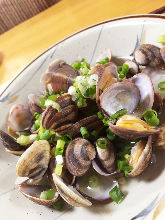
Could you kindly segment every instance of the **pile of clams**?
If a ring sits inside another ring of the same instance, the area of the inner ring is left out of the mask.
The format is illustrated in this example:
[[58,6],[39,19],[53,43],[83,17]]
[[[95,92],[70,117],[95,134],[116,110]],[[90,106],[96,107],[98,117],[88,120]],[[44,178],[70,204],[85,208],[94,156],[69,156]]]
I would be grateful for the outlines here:
[[[70,205],[87,207],[97,203],[103,204],[112,200],[109,195],[110,190],[119,185],[118,180],[124,176],[124,172],[118,168],[119,153],[118,142],[115,140],[136,140],[127,156],[128,164],[126,164],[132,168],[125,177],[129,178],[140,175],[149,165],[153,150],[161,149],[165,149],[165,121],[163,121],[163,105],[165,96],[165,92],[159,91],[156,85],[161,81],[165,81],[165,47],[159,48],[153,45],[147,44],[142,44],[135,49],[134,56],[129,60],[125,60],[125,64],[129,65],[129,73],[121,80],[119,77],[117,64],[113,60],[110,52],[107,63],[98,62],[95,66],[89,68],[87,75],[82,77],[92,77],[96,79],[96,93],[94,101],[86,97],[86,104],[83,108],[77,105],[77,99],[73,99],[72,95],[68,92],[70,87],[74,87],[76,78],[82,76],[82,68],[76,69],[62,60],[55,60],[48,68],[46,72],[40,79],[44,89],[38,94],[29,94],[26,106],[20,104],[16,104],[10,109],[8,120],[8,135],[5,131],[0,131],[0,138],[7,152],[20,156],[16,165],[17,182],[20,192],[29,199],[41,205],[51,206],[61,198]],[[148,110],[157,110],[160,121],[159,126],[154,126],[147,123],[143,118],[144,112]],[[66,143],[63,153],[58,158],[55,154],[57,147],[57,141],[66,135],[72,138]],[[109,121],[106,126],[104,121],[96,114],[99,110],[103,118],[112,118],[120,109],[125,109],[126,113]],[[40,197],[42,192],[53,188],[55,192],[54,197],[48,200]],[[58,94],[55,99],[50,101],[48,105],[41,104],[41,98],[48,99],[50,98],[44,94],[49,94],[51,91],[54,96]],[[18,140],[23,131],[27,133],[28,142],[23,144]],[[93,138],[89,135],[83,136],[81,130],[82,127],[86,129],[90,135],[93,131],[98,135]],[[41,138],[40,133],[44,131],[52,134],[50,138]],[[116,138],[110,140],[106,134],[108,128]],[[40,118],[39,125],[35,130],[34,128],[37,119],[33,116],[37,113]],[[60,173],[54,172],[58,164],[62,164],[62,169]],[[83,114],[83,112],[87,113],[92,107],[95,108],[95,112],[88,114]],[[104,143],[104,147],[100,147],[99,143]],[[97,184],[90,184],[90,180]],[[102,54],[102,60],[106,57]]]

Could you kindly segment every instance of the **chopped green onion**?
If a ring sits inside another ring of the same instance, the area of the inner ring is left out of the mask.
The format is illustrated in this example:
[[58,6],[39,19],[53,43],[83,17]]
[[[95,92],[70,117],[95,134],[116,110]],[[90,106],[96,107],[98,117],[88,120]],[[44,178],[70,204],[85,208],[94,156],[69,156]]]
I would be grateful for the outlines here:
[[143,115],[144,118],[147,123],[152,126],[156,126],[159,125],[159,119],[157,117],[157,112],[155,110],[149,109],[145,111]]
[[114,201],[118,204],[121,203],[122,199],[123,201],[124,195],[116,185],[109,193],[109,194],[113,201]]
[[66,142],[64,140],[60,139],[58,140],[57,141],[55,154],[55,158],[57,155],[63,155],[64,149]]
[[41,118],[41,114],[40,114],[36,112],[35,112],[33,116],[35,119],[40,119]]
[[97,130],[93,130],[90,134],[90,140],[95,141],[99,136],[99,132]]
[[28,144],[29,144],[30,140],[30,138],[28,136],[22,135],[17,138],[17,143],[24,146]]
[[82,127],[80,128],[80,132],[82,136],[82,137],[86,139],[89,138],[89,133],[86,127]]
[[102,121],[105,126],[108,126],[110,120],[109,117],[104,117]]
[[65,94],[67,92],[63,91],[60,91],[60,95]]
[[124,160],[117,160],[117,166],[118,170],[123,171],[125,175],[126,177],[130,171],[131,172],[133,169],[133,167],[128,165],[129,161],[126,159]]
[[116,135],[108,128],[106,129],[107,137],[110,141],[113,141],[115,139]]
[[103,65],[109,62],[109,58],[107,57],[103,59],[99,62],[98,63],[98,64],[102,64]]
[[39,132],[36,138],[38,140],[48,140],[51,136],[55,134],[55,132],[53,131],[47,130],[41,127],[40,128]]
[[78,109],[79,108],[88,106],[87,105],[86,100],[83,98],[79,98],[77,102]]
[[40,197],[40,199],[48,200],[52,200],[54,198],[55,194],[55,190],[54,189],[51,189],[41,192]]
[[59,94],[55,94],[55,95],[48,96],[48,100],[52,100],[53,101],[57,99],[60,95]]
[[165,91],[165,81],[160,82],[158,83],[158,87],[160,91]]
[[43,107],[45,107],[45,103],[46,99],[42,97],[40,100],[40,105]]
[[61,164],[56,164],[55,170],[55,174],[59,176],[62,174],[63,165]]
[[50,90],[49,93],[50,97],[52,95],[55,95],[54,91],[52,90]]
[[118,111],[112,115],[109,119],[110,120],[114,120],[126,114],[127,112],[127,110],[126,109],[122,109]]
[[30,134],[28,132],[24,131],[25,132],[20,132],[19,136],[24,135],[25,136],[29,136]]
[[79,62],[77,62],[72,65],[74,69],[79,70],[81,67],[81,63]]
[[129,66],[126,64],[122,65],[124,66],[119,66],[117,67],[118,77],[121,82],[126,76],[129,71]]
[[63,209],[64,205],[64,201],[61,199],[60,199],[54,203],[52,207],[55,209],[55,210],[60,211]]
[[97,114],[98,118],[102,120],[104,117],[101,112],[98,112]]
[[158,44],[159,43],[165,44],[165,35],[160,35],[157,40]]
[[89,71],[90,70],[86,67],[88,66],[84,66],[82,69],[81,67],[82,75],[87,75]]
[[105,149],[107,146],[107,141],[102,139],[98,139],[96,143],[97,147],[102,148],[100,149]]
[[46,107],[51,106],[59,111],[58,112],[60,111],[60,105],[57,103],[51,100],[46,99],[48,100],[45,101],[45,105]]
[[69,134],[65,134],[62,136],[62,140],[64,140],[66,144],[70,143],[72,140],[72,136]]
[[95,175],[93,175],[89,177],[88,183],[89,187],[93,188],[98,186],[99,184],[99,177]]

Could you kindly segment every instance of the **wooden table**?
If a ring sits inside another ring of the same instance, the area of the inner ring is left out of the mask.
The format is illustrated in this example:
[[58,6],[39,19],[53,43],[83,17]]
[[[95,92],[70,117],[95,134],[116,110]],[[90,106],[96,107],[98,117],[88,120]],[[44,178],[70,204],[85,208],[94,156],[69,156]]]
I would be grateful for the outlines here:
[[126,0],[62,0],[50,8],[34,17],[19,25],[7,32],[0,36],[0,50],[4,55],[3,63],[0,67],[0,86],[5,84],[14,76],[19,72],[30,62],[41,53],[56,42],[77,31],[88,26],[101,21],[115,17],[133,14],[140,14],[147,13],[151,11],[164,5],[164,0],[132,0],[134,1]]

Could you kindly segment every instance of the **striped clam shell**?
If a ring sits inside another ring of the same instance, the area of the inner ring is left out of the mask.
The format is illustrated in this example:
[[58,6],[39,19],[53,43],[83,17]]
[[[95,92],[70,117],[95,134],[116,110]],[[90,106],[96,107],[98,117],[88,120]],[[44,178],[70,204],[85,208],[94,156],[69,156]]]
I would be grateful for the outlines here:
[[57,190],[62,198],[69,204],[73,206],[81,207],[81,206],[83,207],[87,207],[92,205],[92,203],[88,200],[86,199],[74,188],[65,184],[63,180],[59,176],[54,173],[53,174],[53,179],[56,186]]
[[141,65],[147,66],[148,65],[152,67],[160,67],[164,65],[165,65],[160,52],[160,48],[157,47],[153,45],[149,44],[143,44],[139,46],[138,46],[135,51],[134,53],[134,57],[136,62]]
[[61,111],[59,112],[54,108],[51,106],[48,107],[44,112],[42,116],[42,121],[41,121],[43,128],[53,130],[59,133],[62,133],[68,128],[76,121],[78,112],[78,108],[77,107],[71,99],[71,96],[68,94],[64,94],[62,95],[56,99],[56,103],[58,103],[61,109]]
[[92,161],[95,157],[96,154],[94,146],[87,140],[82,138],[77,138],[68,144],[65,155],[66,165],[67,168],[72,175],[77,176],[81,176],[85,174],[88,170],[90,167]]
[[16,172],[18,176],[23,177],[28,177],[32,179],[38,179],[42,177],[45,173],[48,167],[48,165],[50,158],[50,146],[48,141],[44,140],[39,140],[41,141],[36,141],[22,154],[17,163],[16,168]]

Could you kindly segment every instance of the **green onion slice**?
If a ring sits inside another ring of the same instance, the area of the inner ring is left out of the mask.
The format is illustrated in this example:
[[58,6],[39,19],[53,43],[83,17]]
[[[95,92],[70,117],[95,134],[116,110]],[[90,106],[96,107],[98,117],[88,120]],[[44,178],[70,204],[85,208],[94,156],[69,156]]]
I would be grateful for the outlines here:
[[123,201],[124,195],[116,185],[109,193],[109,194],[113,201],[114,200],[117,204],[121,203],[122,199]]
[[126,109],[122,109],[118,111],[112,115],[109,119],[112,120],[116,119],[126,114],[127,112],[127,110]]
[[159,120],[157,116],[157,112],[155,110],[149,109],[145,111],[143,115],[144,118],[147,123],[152,126],[156,126],[159,125]]
[[55,173],[56,175],[60,176],[62,173],[63,165],[61,164],[56,164]]
[[160,91],[165,91],[165,81],[160,82],[158,83],[158,87]]
[[52,200],[54,198],[55,194],[55,190],[54,189],[51,189],[41,192],[40,197],[40,199],[48,200]]
[[107,137],[110,141],[113,141],[115,139],[116,135],[108,128],[106,129]]
[[63,155],[64,149],[66,142],[64,140],[60,139],[58,140],[57,141],[56,149],[55,153],[55,157],[58,155]]
[[83,138],[85,139],[89,138],[89,133],[86,127],[81,127],[80,130],[80,132]]
[[159,43],[165,44],[165,35],[160,35],[157,40],[158,44]]
[[17,143],[24,146],[28,144],[29,144],[30,140],[30,138],[29,137],[24,135],[20,135],[17,139]]
[[98,139],[100,140],[96,140],[98,141],[96,143],[97,147],[104,149],[107,147],[107,141],[102,139]]
[[61,199],[60,199],[53,204],[53,208],[58,211],[61,211],[63,209],[64,205],[64,201]]

